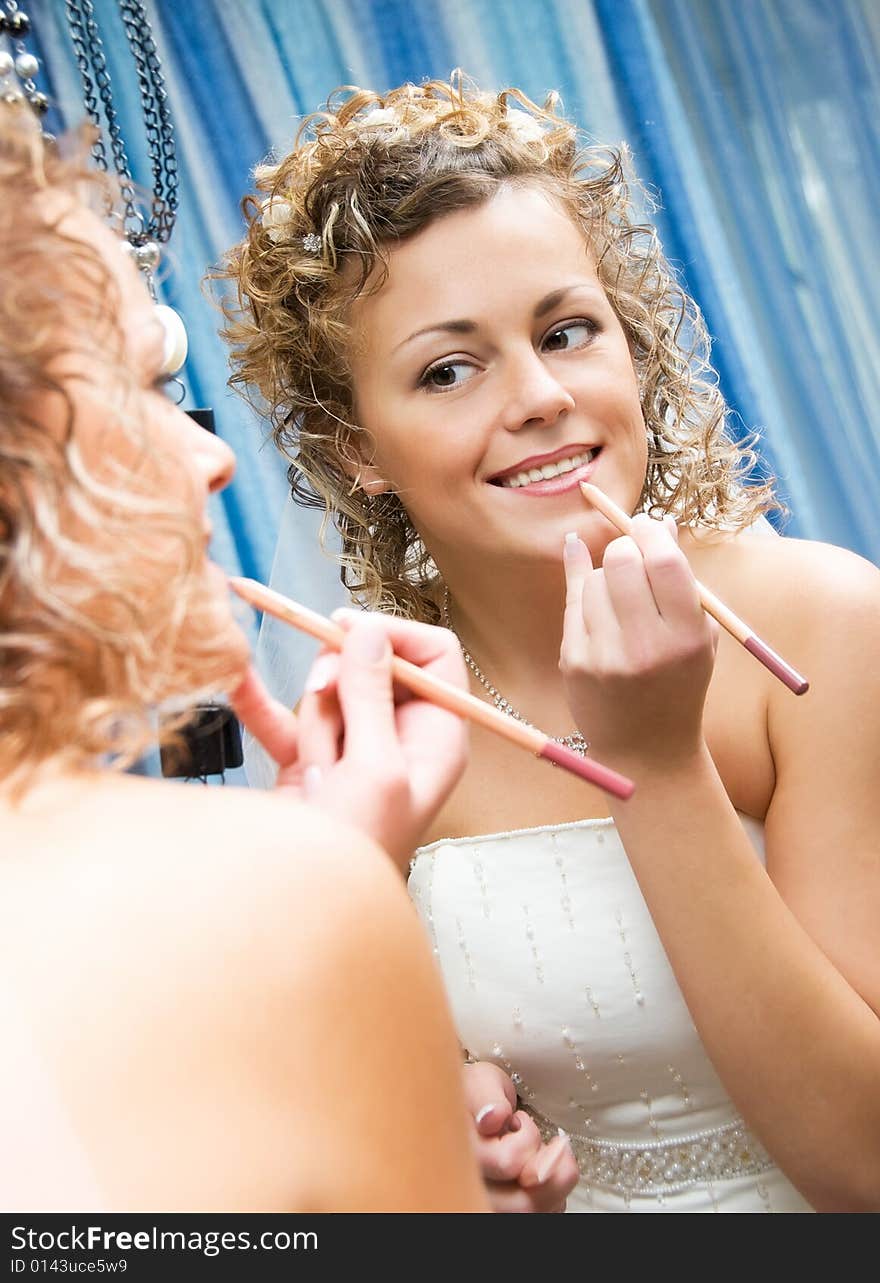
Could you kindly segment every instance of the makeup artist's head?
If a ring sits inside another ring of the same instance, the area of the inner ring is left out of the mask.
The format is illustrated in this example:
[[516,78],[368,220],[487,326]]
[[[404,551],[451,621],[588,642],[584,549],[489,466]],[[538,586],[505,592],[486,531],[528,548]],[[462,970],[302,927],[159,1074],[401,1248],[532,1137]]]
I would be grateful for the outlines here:
[[27,108],[5,106],[0,115],[0,635],[0,778],[24,781],[48,758],[78,766],[105,752],[132,755],[154,739],[149,707],[172,697],[233,682],[246,663],[247,643],[231,617],[224,577],[206,558],[206,497],[230,478],[234,464],[229,450],[173,405],[162,389],[163,333],[138,272],[100,214],[103,194],[96,176],[84,173],[81,147],[66,161],[42,140]]
[[[239,301],[228,309],[234,379],[270,417],[276,443],[290,458],[294,496],[331,513],[342,534],[345,581],[366,604],[432,620],[436,561],[448,571],[475,558],[558,563],[564,532],[576,526],[595,546],[603,523],[587,513],[576,482],[589,476],[625,507],[674,512],[682,523],[744,525],[769,505],[766,492],[743,489],[738,478],[750,459],[723,435],[725,408],[707,359],[708,345],[699,311],[675,281],[651,228],[637,224],[624,153],[579,145],[575,127],[556,114],[553,97],[541,109],[516,90],[486,95],[454,78],[450,84],[405,85],[383,97],[359,90],[307,121],[291,154],[256,174],[265,200],[247,199],[248,232],[218,275],[236,280]],[[537,471],[572,467],[573,471],[537,482]]]

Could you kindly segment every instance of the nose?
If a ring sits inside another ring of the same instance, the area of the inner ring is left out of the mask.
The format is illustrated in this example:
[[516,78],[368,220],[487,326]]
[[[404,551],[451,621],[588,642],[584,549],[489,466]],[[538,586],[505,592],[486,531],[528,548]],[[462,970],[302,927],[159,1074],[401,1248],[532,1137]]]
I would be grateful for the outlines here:
[[549,426],[555,423],[561,415],[575,409],[575,401],[568,389],[556,378],[538,353],[531,349],[511,358],[508,395],[504,415],[504,426],[511,431],[530,426]]
[[236,470],[236,458],[231,448],[212,431],[187,418],[189,439],[187,444],[199,475],[203,480],[209,493],[214,493],[223,489],[231,482]]

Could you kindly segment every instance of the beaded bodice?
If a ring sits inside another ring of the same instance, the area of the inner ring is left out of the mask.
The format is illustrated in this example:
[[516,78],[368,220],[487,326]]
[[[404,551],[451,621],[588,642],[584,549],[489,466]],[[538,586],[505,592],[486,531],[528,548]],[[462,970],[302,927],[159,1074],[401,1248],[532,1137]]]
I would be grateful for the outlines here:
[[[511,1074],[522,1102],[549,1136],[559,1125],[572,1135],[584,1182],[625,1195],[671,1193],[696,1183],[764,1173],[772,1167],[769,1157],[745,1129],[701,1043],[612,820],[600,819],[437,842],[417,851],[410,869],[409,892],[426,924],[442,970],[461,1043],[474,1058],[492,1060]],[[759,859],[763,857],[762,825],[742,817]]]

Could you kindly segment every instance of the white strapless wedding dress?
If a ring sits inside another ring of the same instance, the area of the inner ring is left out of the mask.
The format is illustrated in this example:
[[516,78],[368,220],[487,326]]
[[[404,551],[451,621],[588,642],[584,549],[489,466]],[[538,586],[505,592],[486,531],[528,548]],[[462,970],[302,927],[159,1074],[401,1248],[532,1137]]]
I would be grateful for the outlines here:
[[[431,935],[463,1047],[476,1059],[494,1061],[511,1075],[522,1101],[548,1138],[561,1126],[571,1136],[582,1178],[568,1199],[568,1211],[723,1212],[808,1212],[812,1210],[740,1120],[702,1045],[612,820],[599,819],[436,842],[417,851],[412,862],[408,889]],[[763,858],[763,826],[742,816],[759,858]]]

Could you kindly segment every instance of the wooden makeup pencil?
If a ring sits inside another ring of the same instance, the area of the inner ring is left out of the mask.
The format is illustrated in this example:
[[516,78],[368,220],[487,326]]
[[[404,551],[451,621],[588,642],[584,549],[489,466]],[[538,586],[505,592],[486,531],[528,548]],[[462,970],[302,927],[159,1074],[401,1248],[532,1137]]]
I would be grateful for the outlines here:
[[[626,801],[635,790],[633,781],[588,757],[583,758],[537,729],[515,720],[477,698],[425,672],[414,664],[395,656],[392,661],[393,677],[418,695],[448,710],[483,726],[536,755],[567,770],[615,797]],[[251,579],[231,577],[229,581],[231,589],[251,605],[313,636],[337,651],[341,648],[345,634],[343,629],[332,621]]]

